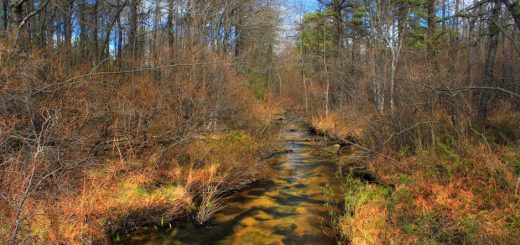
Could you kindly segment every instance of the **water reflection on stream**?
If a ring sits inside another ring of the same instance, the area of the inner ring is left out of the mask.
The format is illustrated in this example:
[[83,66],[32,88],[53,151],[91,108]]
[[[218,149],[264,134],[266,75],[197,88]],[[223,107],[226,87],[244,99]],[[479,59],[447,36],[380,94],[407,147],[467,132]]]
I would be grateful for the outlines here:
[[234,195],[228,202],[226,207],[217,213],[211,222],[211,226],[202,227],[189,222],[185,222],[171,229],[149,231],[139,234],[134,234],[124,239],[124,244],[336,244],[334,237],[325,234],[329,223],[327,211],[325,207],[321,190],[327,183],[337,187],[338,182],[335,176],[337,156],[333,147],[324,147],[318,137],[311,134],[303,124],[295,123],[289,125],[283,135],[285,147],[290,148],[292,152],[278,156],[271,177],[266,180],[256,183],[249,188]]

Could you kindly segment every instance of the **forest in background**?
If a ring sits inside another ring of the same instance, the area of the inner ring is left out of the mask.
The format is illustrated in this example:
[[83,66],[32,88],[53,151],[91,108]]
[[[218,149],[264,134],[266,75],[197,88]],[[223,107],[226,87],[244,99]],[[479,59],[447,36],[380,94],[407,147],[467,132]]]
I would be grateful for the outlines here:
[[264,70],[274,52],[278,15],[270,1],[181,1],[142,1],[130,0],[96,1],[17,0],[2,1],[0,57],[0,128],[0,205],[0,243],[107,243],[110,236],[144,226],[168,222],[192,213],[197,222],[203,223],[222,206],[221,195],[243,187],[261,177],[266,169],[257,160],[271,151],[269,121],[271,107],[256,98],[249,90],[257,85],[247,82],[242,74],[255,73],[255,84],[266,76]]
[[[295,94],[315,130],[345,146],[351,146],[356,149],[349,161],[340,164],[344,169],[344,200],[340,206],[330,205],[333,225],[340,241],[360,244],[403,243],[408,244],[519,243],[519,216],[518,199],[520,164],[520,86],[520,2],[504,0],[489,1],[427,0],[395,1],[319,0],[320,8],[316,12],[305,14],[299,25],[295,48],[289,51],[294,60],[298,60],[300,67],[287,70],[287,86],[304,88],[299,90],[285,88],[280,91],[304,91]],[[354,177],[356,171],[370,174],[375,183],[368,184]]]
[[13,244],[28,242],[81,243],[106,242],[110,235],[192,214],[202,224],[223,205],[220,196],[261,178],[268,168],[259,159],[276,148],[271,118],[284,109],[295,109],[305,116],[316,131],[345,146],[355,147],[351,162],[342,163],[341,168],[361,168],[374,176],[375,182],[367,183],[348,174],[344,176],[344,199],[339,206],[330,202],[330,215],[339,241],[357,243],[476,243],[483,241],[513,244],[520,239],[520,211],[518,204],[520,161],[520,2],[513,0],[484,0],[472,1],[446,0],[320,0],[317,11],[305,14],[297,21],[294,42],[287,43],[279,37],[283,31],[284,2],[268,0],[145,0],[2,0],[0,12],[0,205],[0,237]]

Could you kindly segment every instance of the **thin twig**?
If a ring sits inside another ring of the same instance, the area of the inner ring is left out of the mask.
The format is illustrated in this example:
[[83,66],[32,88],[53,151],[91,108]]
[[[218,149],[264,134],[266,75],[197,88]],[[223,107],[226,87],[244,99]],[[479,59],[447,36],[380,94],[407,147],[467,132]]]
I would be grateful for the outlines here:
[[506,93],[515,97],[520,98],[520,94],[518,94],[512,91],[503,88],[497,87],[496,87],[476,86],[478,87],[465,87],[449,89],[447,88],[442,89],[440,88],[435,88],[429,87],[434,91],[441,92],[445,92],[452,97],[456,96],[460,93],[464,91],[473,90],[496,90],[501,92]]
[[23,206],[25,202],[29,196],[31,192],[31,188],[35,173],[36,168],[34,164],[33,166],[30,178],[29,177],[29,182],[24,192],[21,200],[17,208],[15,216],[15,227],[13,231],[12,240],[12,244],[15,245],[17,244],[17,239],[18,233],[20,226],[21,220],[20,222],[20,217],[22,212]]
[[395,163],[403,167],[408,170],[409,168],[399,161],[389,156],[383,154],[374,150],[367,148],[358,144],[345,139],[343,139],[344,142],[350,145],[355,146],[363,150],[374,153]]
[[404,129],[399,132],[395,133],[392,134],[383,144],[383,146],[390,141],[393,137],[401,134],[418,126],[424,124],[436,123],[436,121],[428,121],[424,122],[421,122],[417,123],[414,125],[410,127]]
[[67,80],[64,82],[67,83],[72,82],[72,81],[87,77],[93,76],[106,75],[116,75],[142,72],[154,70],[164,69],[168,68],[181,67],[195,66],[204,65],[227,64],[230,65],[235,63],[229,62],[202,62],[200,63],[194,63],[176,64],[161,66],[147,67],[143,67],[135,69],[130,70],[118,71],[108,71],[104,72],[90,73],[74,77]]
[[505,36],[511,41],[514,47],[518,53],[519,55],[520,53],[520,48],[519,48],[517,43],[515,39],[508,35],[505,29],[494,20],[492,20],[494,23],[500,30],[504,35]]

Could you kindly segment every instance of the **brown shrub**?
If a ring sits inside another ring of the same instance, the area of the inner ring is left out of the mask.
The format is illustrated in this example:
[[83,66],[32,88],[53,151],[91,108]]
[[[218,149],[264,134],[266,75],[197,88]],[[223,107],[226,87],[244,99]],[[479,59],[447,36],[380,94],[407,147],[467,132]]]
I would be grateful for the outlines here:
[[192,208],[203,188],[216,183],[196,183],[203,176],[207,176],[207,167],[211,163],[208,154],[234,159],[216,158],[220,161],[217,176],[248,171],[225,181],[230,185],[219,187],[219,193],[241,187],[258,177],[257,170],[240,165],[254,162],[258,148],[246,152],[221,149],[215,152],[203,144],[200,152],[191,152],[192,158],[184,165],[179,165],[183,153],[190,151],[189,143],[205,133],[220,129],[243,130],[245,135],[253,134],[263,124],[258,121],[270,110],[260,107],[242,84],[242,79],[234,70],[230,61],[212,52],[205,45],[196,45],[191,49],[177,50],[175,58],[161,58],[161,69],[119,73],[117,63],[108,61],[94,68],[82,65],[69,72],[65,67],[70,67],[65,58],[40,55],[36,52],[26,57],[16,55],[0,49],[0,56],[11,58],[0,60],[0,151],[0,203],[3,207],[0,216],[0,237],[14,242],[26,239],[45,240],[57,242],[91,242],[105,235],[164,220],[169,221]]

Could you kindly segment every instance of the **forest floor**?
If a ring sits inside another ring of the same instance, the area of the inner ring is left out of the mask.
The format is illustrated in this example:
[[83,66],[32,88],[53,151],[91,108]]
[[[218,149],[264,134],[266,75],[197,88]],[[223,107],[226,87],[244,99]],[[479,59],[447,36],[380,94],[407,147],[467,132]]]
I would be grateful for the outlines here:
[[[496,129],[512,138],[514,142],[506,143],[488,136],[487,141],[471,138],[462,143],[454,141],[448,134],[440,135],[435,147],[424,148],[413,151],[404,149],[398,152],[387,149],[377,153],[367,148],[362,142],[367,139],[367,123],[362,117],[337,116],[333,115],[328,118],[313,118],[310,123],[316,131],[340,143],[356,139],[355,145],[351,145],[350,159],[340,164],[346,171],[343,181],[344,199],[341,206],[332,208],[333,222],[340,239],[354,244],[409,243],[432,244],[438,243],[461,244],[489,243],[508,244],[518,244],[520,240],[520,211],[518,189],[518,174],[520,170],[520,149],[515,141],[520,134],[515,125],[520,115],[512,115],[510,119],[503,116],[494,116],[485,131],[486,135],[498,135]],[[375,181],[369,182],[356,178],[350,173],[352,169],[367,171]]]

